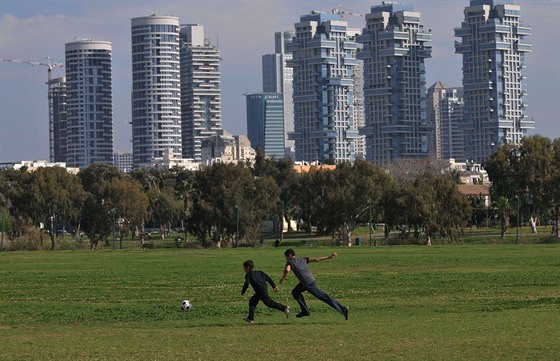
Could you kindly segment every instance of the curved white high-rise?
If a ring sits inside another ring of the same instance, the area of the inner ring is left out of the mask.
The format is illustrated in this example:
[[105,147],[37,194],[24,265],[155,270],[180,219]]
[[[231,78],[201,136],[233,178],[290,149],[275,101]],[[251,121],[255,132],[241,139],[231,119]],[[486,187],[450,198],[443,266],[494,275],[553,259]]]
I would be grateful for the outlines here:
[[65,44],[66,77],[66,141],[67,151],[66,158],[67,166],[85,168],[95,163],[104,163],[113,164],[113,123],[112,100],[112,69],[111,65],[112,47],[110,42],[85,39],[71,42]]
[[154,160],[169,154],[181,159],[182,148],[181,143],[181,105],[179,39],[179,18],[171,16],[164,16],[152,15],[144,17],[133,18],[131,22],[132,40],[132,73],[133,77],[132,96],[132,127],[133,161],[135,168],[148,167],[154,164]]

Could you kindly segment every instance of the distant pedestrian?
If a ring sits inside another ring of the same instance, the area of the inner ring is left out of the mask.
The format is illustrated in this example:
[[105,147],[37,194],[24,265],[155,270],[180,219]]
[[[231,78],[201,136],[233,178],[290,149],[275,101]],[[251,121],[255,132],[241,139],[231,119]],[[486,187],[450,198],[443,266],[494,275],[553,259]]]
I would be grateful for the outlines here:
[[285,250],[285,258],[287,262],[281,279],[278,283],[281,285],[290,271],[292,270],[300,282],[295,287],[292,291],[292,295],[299,305],[302,310],[295,316],[299,318],[311,315],[310,311],[306,304],[303,294],[303,292],[307,291],[314,296],[327,304],[339,312],[348,320],[348,307],[340,304],[339,302],[317,287],[315,278],[308,267],[308,263],[313,262],[319,262],[336,258],[337,254],[333,252],[330,256],[315,258],[308,258],[310,257],[300,258],[296,257],[295,251],[292,249]]
[[253,323],[256,307],[259,301],[262,301],[267,307],[276,309],[285,313],[286,317],[288,317],[290,312],[290,308],[271,299],[268,293],[268,283],[272,286],[275,292],[278,292],[278,288],[272,279],[267,274],[262,271],[254,270],[254,263],[252,260],[248,260],[243,263],[243,267],[245,272],[245,282],[242,288],[241,295],[244,295],[250,284],[256,293],[249,299],[249,316],[243,319],[248,323]]

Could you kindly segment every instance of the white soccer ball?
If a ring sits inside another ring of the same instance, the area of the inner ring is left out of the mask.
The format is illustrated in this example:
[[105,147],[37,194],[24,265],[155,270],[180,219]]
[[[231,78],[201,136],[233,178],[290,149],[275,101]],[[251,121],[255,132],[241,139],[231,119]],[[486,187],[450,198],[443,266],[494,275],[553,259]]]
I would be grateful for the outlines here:
[[192,305],[190,301],[188,300],[183,300],[181,303],[181,310],[184,311],[190,311],[192,309]]

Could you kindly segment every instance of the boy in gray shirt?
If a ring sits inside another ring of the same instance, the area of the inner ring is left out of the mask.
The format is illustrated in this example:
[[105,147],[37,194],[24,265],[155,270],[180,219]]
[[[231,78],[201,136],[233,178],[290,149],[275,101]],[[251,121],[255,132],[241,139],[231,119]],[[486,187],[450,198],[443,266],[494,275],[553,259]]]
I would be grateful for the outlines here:
[[315,278],[308,267],[308,263],[313,262],[319,262],[330,259],[335,259],[337,255],[334,251],[329,257],[309,258],[310,257],[302,258],[296,257],[294,249],[289,249],[285,251],[286,265],[279,283],[281,285],[288,274],[292,269],[299,281],[291,293],[300,306],[301,311],[295,316],[299,318],[308,316],[311,314],[309,309],[306,304],[303,294],[303,292],[307,291],[320,300],[326,303],[339,312],[348,320],[348,307],[342,305],[336,300],[320,289],[316,285]]

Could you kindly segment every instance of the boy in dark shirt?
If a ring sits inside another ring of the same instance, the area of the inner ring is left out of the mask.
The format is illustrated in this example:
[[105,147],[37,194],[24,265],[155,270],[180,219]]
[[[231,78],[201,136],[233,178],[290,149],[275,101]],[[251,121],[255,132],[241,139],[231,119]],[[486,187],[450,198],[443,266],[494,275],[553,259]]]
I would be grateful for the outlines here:
[[301,310],[296,316],[298,318],[310,316],[310,311],[306,304],[303,294],[306,291],[327,304],[339,312],[348,320],[348,315],[349,311],[348,307],[341,304],[339,302],[317,287],[316,280],[314,276],[308,267],[308,263],[313,262],[321,262],[327,260],[336,258],[337,254],[334,252],[329,256],[315,258],[307,257],[296,257],[294,249],[287,249],[284,254],[287,262],[282,277],[279,282],[281,285],[290,271],[293,271],[299,282],[292,291],[292,295],[300,306]]
[[249,323],[254,323],[254,315],[258,302],[262,301],[267,307],[279,310],[285,313],[288,318],[290,311],[289,307],[276,302],[269,297],[267,289],[267,282],[272,286],[275,292],[278,292],[278,288],[272,279],[265,273],[261,271],[254,270],[254,264],[252,260],[248,260],[243,263],[243,267],[245,271],[245,281],[240,295],[244,295],[250,283],[256,293],[249,299],[249,316],[243,320]]

